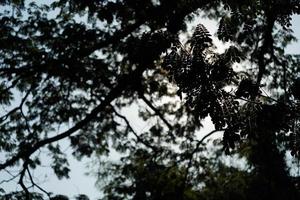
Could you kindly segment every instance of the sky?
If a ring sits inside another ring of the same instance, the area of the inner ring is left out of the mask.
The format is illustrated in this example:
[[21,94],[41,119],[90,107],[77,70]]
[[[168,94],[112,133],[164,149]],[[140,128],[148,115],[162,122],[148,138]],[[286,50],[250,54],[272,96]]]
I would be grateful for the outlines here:
[[[34,171],[34,176],[38,181],[39,185],[49,192],[53,192],[56,194],[63,194],[72,197],[76,194],[85,194],[89,196],[91,200],[96,199],[101,196],[101,192],[95,187],[96,178],[92,176],[87,176],[86,173],[90,171],[87,167],[87,165],[92,165],[92,167],[102,167],[100,166],[94,166],[91,159],[85,159],[78,161],[71,156],[71,150],[68,146],[68,142],[61,142],[61,146],[65,146],[68,156],[71,169],[70,176],[72,178],[68,179],[58,180],[54,174],[52,170],[48,169],[50,165],[49,160],[46,155],[42,157],[43,166]],[[138,132],[148,128],[152,125],[141,121],[138,116],[137,107],[133,106],[125,109],[122,112],[129,120],[131,124],[136,130]],[[198,19],[188,27],[191,31],[197,23],[202,23],[209,31],[213,35],[215,34],[217,27],[217,22],[205,19]],[[296,37],[300,40],[300,16],[293,16],[292,23],[292,28],[294,31]],[[287,53],[300,53],[300,41],[291,45],[286,49]],[[20,188],[16,181],[9,184],[6,184],[4,188],[8,191],[14,191]],[[207,119],[204,123],[204,127],[201,134],[209,132],[212,128],[211,122]],[[225,48],[224,44],[223,44],[214,37],[214,41],[221,50]],[[1,171],[0,176],[0,180],[9,177],[7,173]],[[110,158],[116,160],[119,156],[113,152]]]
[[300,15],[294,15],[292,19],[292,28],[294,32],[294,34],[298,40],[298,42],[292,44],[287,47],[286,52],[289,53],[300,54]]

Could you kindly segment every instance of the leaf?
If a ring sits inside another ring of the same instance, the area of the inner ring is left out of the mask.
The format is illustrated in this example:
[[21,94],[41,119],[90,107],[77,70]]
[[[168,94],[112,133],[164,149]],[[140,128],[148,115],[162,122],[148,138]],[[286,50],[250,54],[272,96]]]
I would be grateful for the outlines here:
[[191,43],[191,47],[194,48],[200,48],[198,49],[203,50],[208,47],[212,46],[212,41],[211,36],[209,32],[203,24],[198,24],[194,32],[190,41]]

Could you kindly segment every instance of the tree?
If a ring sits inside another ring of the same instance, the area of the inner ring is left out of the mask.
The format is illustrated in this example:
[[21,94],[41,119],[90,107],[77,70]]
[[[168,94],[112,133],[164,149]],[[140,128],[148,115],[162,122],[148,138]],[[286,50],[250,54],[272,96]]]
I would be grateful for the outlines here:
[[[115,171],[117,176],[106,188],[107,199],[205,199],[207,194],[218,200],[225,195],[229,198],[264,199],[298,199],[299,192],[287,169],[284,153],[289,152],[298,159],[300,150],[298,142],[299,127],[298,118],[299,96],[299,55],[285,54],[285,47],[295,39],[290,28],[291,15],[300,13],[300,4],[296,1],[262,0],[232,1],[182,1],[153,0],[79,1],[59,0],[47,5],[21,1],[2,1],[0,44],[1,103],[0,132],[0,151],[6,158],[0,165],[0,170],[6,170],[19,165],[20,171],[16,177],[24,193],[7,194],[2,197],[21,195],[23,199],[42,198],[40,194],[33,194],[24,183],[24,177],[28,177],[32,185],[50,197],[64,199],[58,196],[54,197],[34,182],[30,171],[41,164],[38,153],[39,149],[46,149],[51,153],[53,170],[59,178],[68,177],[69,168],[66,156],[57,141],[69,139],[75,157],[79,159],[85,156],[106,156],[112,148],[123,154],[123,163],[109,165],[107,170]],[[232,154],[246,144],[248,148],[247,160],[253,168],[251,173],[221,165],[213,169],[214,162],[203,162],[197,155],[206,149],[202,145],[212,133],[223,131],[223,151],[227,154]],[[231,46],[222,53],[217,53],[210,34],[202,24],[198,25],[186,44],[179,40],[179,33],[186,31],[186,24],[201,12],[220,22],[217,37]],[[214,182],[204,180],[212,174],[201,173],[200,169],[210,169],[220,172],[220,182],[232,177],[241,175],[241,181],[251,180],[248,188],[242,188],[248,195],[243,197],[232,189],[222,189],[219,196],[213,196]],[[145,132],[137,133],[121,110],[134,104],[139,104],[141,120],[157,119],[157,123]],[[196,132],[201,128],[201,121],[209,115],[216,129],[200,140]],[[204,190],[200,185],[205,184]]]

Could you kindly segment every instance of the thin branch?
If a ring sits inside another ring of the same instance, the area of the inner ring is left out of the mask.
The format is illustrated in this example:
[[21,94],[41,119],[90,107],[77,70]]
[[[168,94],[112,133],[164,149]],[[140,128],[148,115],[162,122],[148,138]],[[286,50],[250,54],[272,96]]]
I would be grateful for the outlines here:
[[201,144],[203,144],[204,140],[211,136],[212,135],[217,132],[224,131],[227,129],[220,129],[218,130],[214,130],[205,135],[202,139],[198,141],[194,150],[192,151],[190,155],[191,155],[192,158],[194,154],[198,151]]
[[32,86],[26,93],[24,97],[22,99],[19,105],[11,110],[7,113],[4,115],[0,117],[0,122],[5,121],[8,117],[10,115],[17,111],[22,109],[22,107],[29,95],[33,88]]
[[7,113],[0,117],[0,122],[1,122],[5,121],[8,117],[9,116],[18,110],[19,110],[19,106],[18,106],[14,108]]
[[25,96],[22,100],[22,101],[19,106],[19,109],[21,114],[25,121],[27,131],[30,133],[31,133],[30,127],[26,116],[25,115],[23,111],[23,105],[28,97],[33,88],[33,86],[31,86],[31,87],[27,92]]
[[4,180],[0,182],[0,185],[4,183],[7,183],[12,181],[19,176],[20,176],[20,173],[19,173],[15,175],[11,175],[13,174],[9,173],[12,177],[9,179]]
[[109,46],[107,45],[118,43],[122,39],[134,31],[144,23],[144,20],[139,19],[137,22],[131,25],[128,25],[126,28],[116,32],[111,36],[106,39],[107,40],[101,41],[99,42],[92,47],[88,49],[84,49],[79,52],[82,55],[87,56],[94,52],[95,50],[103,48]]
[[194,154],[198,152],[201,144],[203,144],[204,140],[211,136],[212,135],[217,132],[224,131],[225,131],[225,129],[221,129],[219,130],[214,130],[205,135],[202,139],[197,142],[196,146],[193,151],[189,154],[189,161],[187,166],[185,175],[184,180],[184,184],[186,184],[188,174],[190,169],[192,165],[192,162]]
[[189,171],[192,166],[192,162],[194,154],[199,151],[199,148],[200,146],[204,141],[206,139],[213,134],[220,131],[224,131],[224,129],[220,129],[222,130],[214,130],[205,135],[200,141],[198,141],[195,148],[188,156],[189,161],[187,165],[183,179],[181,185],[181,187],[180,188],[182,195],[186,187],[187,183],[187,182]]
[[19,77],[12,81],[12,84],[6,88],[5,89],[3,92],[6,92],[15,87],[19,81],[20,79],[21,81],[22,76],[19,76]]
[[64,132],[55,136],[48,138],[47,138],[36,143],[31,148],[26,151],[21,151],[10,159],[5,162],[6,163],[0,164],[0,170],[12,165],[18,160],[21,158],[27,158],[37,150],[42,147],[53,142],[59,141],[60,140],[69,136],[73,133],[82,128],[98,115],[98,113],[102,111],[107,105],[119,95],[121,87],[114,88],[111,92],[103,102],[91,111],[91,113],[87,114],[85,118],[80,121],[71,128]]
[[0,164],[0,171],[4,169],[9,166],[12,166],[16,162],[22,158],[28,158],[36,151],[42,147],[53,142],[55,142],[70,136],[70,135],[79,130],[89,123],[92,120],[97,117],[98,113],[102,111],[115,99],[128,87],[132,84],[133,84],[135,79],[141,75],[144,70],[142,67],[140,68],[130,74],[125,75],[121,77],[119,81],[117,86],[115,86],[101,103],[93,109],[90,113],[86,115],[87,116],[69,129],[55,136],[48,138],[42,140],[31,144],[31,148],[28,148],[25,152],[24,150],[20,151],[14,156],[7,160],[2,164]]
[[30,180],[32,184],[32,186],[35,186],[40,190],[46,194],[49,198],[50,200],[50,193],[45,190],[35,183],[29,169],[27,167],[27,172],[29,176]]
[[260,106],[261,103],[256,101],[247,99],[242,97],[238,97],[235,95],[229,92],[227,92],[227,94],[235,99],[239,99],[245,101],[249,103],[255,104],[259,104]]
[[116,115],[125,121],[126,124],[130,131],[134,134],[138,141],[145,145],[145,146],[150,148],[155,151],[157,150],[157,148],[153,146],[147,142],[146,142],[135,132],[133,128],[130,124],[130,123],[126,117],[117,112],[113,106],[111,104],[111,107]]
[[171,124],[165,119],[163,115],[150,101],[142,94],[141,93],[140,97],[155,113],[156,115],[160,117],[160,118],[167,126],[171,131],[173,128]]
[[24,181],[25,173],[28,167],[28,160],[24,160],[22,172],[21,170],[20,175],[19,184],[20,184],[22,188],[25,193],[25,196],[26,200],[30,200],[30,193],[27,187],[25,186]]

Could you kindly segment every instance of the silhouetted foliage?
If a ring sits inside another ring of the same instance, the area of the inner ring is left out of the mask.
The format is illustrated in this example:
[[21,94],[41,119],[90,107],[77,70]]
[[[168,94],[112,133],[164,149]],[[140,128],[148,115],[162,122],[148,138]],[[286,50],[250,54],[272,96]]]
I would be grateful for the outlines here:
[[[86,1],[54,0],[45,4],[41,2],[16,0],[1,1],[0,16],[0,146],[1,156],[0,171],[9,173],[12,177],[0,184],[18,179],[19,191],[9,193],[0,187],[1,199],[69,199],[62,195],[54,195],[38,185],[31,172],[42,164],[41,149],[52,159],[51,167],[59,179],[69,178],[69,162],[61,141],[71,145],[73,156],[79,160],[85,157],[108,158],[114,149],[120,154],[121,162],[99,162],[99,181],[106,177],[108,181],[103,184],[104,199],[158,199],[179,199],[184,200],[205,199],[299,199],[299,183],[296,176],[292,177],[284,155],[291,154],[294,160],[299,159],[300,153],[299,135],[300,55],[285,54],[286,46],[296,40],[291,27],[291,15],[300,13],[299,1],[265,0],[227,1],[169,0],[120,0]],[[196,26],[190,36],[185,34],[187,42],[180,41],[179,35],[187,33],[187,23],[199,18],[201,14],[218,21],[217,38],[230,46],[222,52],[218,51],[211,34],[201,22]],[[123,109],[136,107],[141,121],[152,124],[150,128],[138,132]],[[228,165],[224,154],[236,156],[246,160],[241,168]],[[207,135],[200,135],[203,119],[211,118],[215,129]],[[207,138],[217,132],[222,132],[223,139],[205,146]],[[75,199],[89,199],[83,193]],[[216,146],[211,156],[208,146]],[[12,169],[17,169],[19,173],[11,173]],[[40,193],[32,192],[35,187]],[[218,149],[221,142],[222,150]]]

